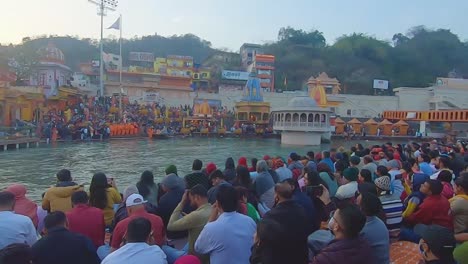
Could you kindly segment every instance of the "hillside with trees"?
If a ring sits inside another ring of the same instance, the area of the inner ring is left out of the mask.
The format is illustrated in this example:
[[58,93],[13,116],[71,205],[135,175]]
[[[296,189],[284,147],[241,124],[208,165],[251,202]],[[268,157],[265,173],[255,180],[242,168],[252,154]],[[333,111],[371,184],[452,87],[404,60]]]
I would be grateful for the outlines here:
[[[331,45],[327,45],[323,33],[315,30],[309,31],[298,30],[290,27],[280,29],[277,42],[265,45],[265,51],[276,56],[276,79],[277,89],[303,89],[308,78],[323,71],[339,79],[342,85],[342,91],[355,94],[372,94],[372,79],[379,79],[389,80],[392,88],[403,86],[416,87],[425,87],[434,82],[436,77],[447,77],[468,78],[468,42],[463,42],[449,30],[444,29],[430,30],[422,26],[418,26],[409,30],[406,34],[398,33],[393,36],[392,42],[383,41],[367,35],[358,33],[343,36]],[[283,79],[287,78],[286,87]]]
[[[276,59],[275,67],[276,89],[289,90],[304,89],[308,78],[323,71],[327,72],[330,76],[338,78],[342,85],[342,91],[355,94],[372,94],[372,79],[389,79],[391,88],[402,86],[425,87],[433,83],[436,77],[451,77],[468,78],[468,42],[461,41],[457,35],[446,29],[431,30],[421,26],[410,29],[406,34],[396,33],[391,41],[385,41],[360,33],[354,33],[340,37],[333,43],[328,44],[322,32],[315,30],[308,31],[287,27],[279,29],[277,41],[263,45],[265,53],[275,55]],[[14,58],[23,66],[20,75],[27,75],[28,71],[37,59],[37,50],[51,41],[65,53],[66,64],[77,71],[79,64],[99,58],[99,41],[92,39],[81,39],[69,36],[45,36],[32,39],[25,37],[20,45],[0,46],[0,63],[4,64],[7,58]],[[152,35],[123,40],[123,64],[128,65],[128,55],[130,51],[153,52],[157,58],[172,54],[192,56],[198,64],[204,62],[215,52],[226,52],[214,49],[209,41],[200,38],[192,34],[168,36]],[[106,39],[104,45],[105,52],[118,54],[119,44],[117,39]],[[236,64],[231,63],[216,65],[217,73],[223,68],[234,70],[239,69],[239,61],[233,60]]]

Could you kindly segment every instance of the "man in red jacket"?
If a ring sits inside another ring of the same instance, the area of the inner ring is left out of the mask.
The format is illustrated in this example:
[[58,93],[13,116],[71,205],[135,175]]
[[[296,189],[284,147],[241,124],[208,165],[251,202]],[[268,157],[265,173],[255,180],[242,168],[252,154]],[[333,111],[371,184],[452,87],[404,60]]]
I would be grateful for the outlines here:
[[[404,224],[411,227],[418,225],[437,225],[445,227],[453,231],[453,217],[451,213],[449,201],[441,195],[443,188],[442,183],[437,180],[430,180],[430,179],[420,186],[420,192],[426,195],[426,197],[421,205],[420,205],[418,210],[404,219]],[[420,236],[414,233],[412,228],[405,227],[401,229],[400,236],[400,240],[410,241],[415,243],[419,243]]]
[[81,234],[89,238],[93,243],[96,248],[104,245],[105,233],[105,228],[104,215],[101,209],[89,206],[88,203],[89,198],[86,192],[82,191],[79,191],[74,193],[71,197],[73,208],[72,210],[66,213],[66,215],[68,222],[68,227],[70,231]]
[[441,182],[437,180],[428,180],[420,187],[420,191],[427,196],[417,211],[406,218],[404,220],[406,223],[413,226],[417,224],[432,225],[439,225],[453,230],[453,217],[451,213],[449,201],[441,195],[442,189],[443,191],[443,186]]
[[142,217],[148,219],[151,223],[154,243],[159,246],[162,246],[166,239],[165,228],[161,217],[151,214],[147,213],[144,206],[146,202],[141,195],[137,194],[133,194],[128,197],[126,201],[126,205],[129,217],[119,222],[115,228],[113,234],[110,245],[111,247],[111,252],[114,251],[120,247],[125,237],[127,230],[128,224],[134,219]]

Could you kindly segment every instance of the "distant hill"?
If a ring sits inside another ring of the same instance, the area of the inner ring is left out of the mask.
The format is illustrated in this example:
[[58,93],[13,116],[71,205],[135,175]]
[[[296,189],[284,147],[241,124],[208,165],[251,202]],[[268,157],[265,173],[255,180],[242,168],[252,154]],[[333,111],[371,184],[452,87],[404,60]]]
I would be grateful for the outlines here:
[[[418,25],[404,34],[396,32],[391,41],[380,40],[364,34],[357,33],[341,36],[335,43],[328,45],[322,32],[315,30],[307,31],[286,27],[279,30],[277,41],[263,45],[265,53],[276,56],[275,69],[276,89],[287,90],[298,90],[305,89],[305,83],[311,75],[317,76],[321,72],[327,72],[330,77],[336,77],[341,83],[343,92],[355,94],[373,94],[372,81],[376,79],[390,80],[390,90],[399,86],[424,87],[432,84],[437,77],[468,78],[468,42],[462,42],[457,35],[446,29],[432,30]],[[219,78],[221,69],[240,70],[240,58],[235,54],[211,48],[211,43],[192,34],[168,36],[153,35],[123,40],[123,63],[128,66],[128,55],[130,51],[152,52],[157,57],[164,57],[171,54],[193,56],[196,63],[203,63],[214,68],[214,77]],[[33,39],[25,37],[20,45],[0,46],[0,67],[9,58],[13,57],[24,63],[35,59],[38,49],[45,46],[51,41],[64,52],[66,64],[76,71],[79,64],[99,57],[98,41],[93,39],[80,39],[69,36],[46,36]],[[117,39],[106,39],[104,45],[105,52],[118,54],[119,45]],[[223,54],[223,56],[213,56],[217,54]],[[220,61],[217,57],[225,59]]]
[[[196,62],[201,63],[215,51],[211,47],[211,43],[196,36],[191,34],[167,37],[157,35],[145,36],[140,38],[124,39],[122,44],[123,64],[128,65],[128,55],[130,51],[150,52],[155,54],[156,57],[164,57],[171,54],[192,56]],[[66,64],[76,71],[80,63],[88,62],[99,57],[99,41],[92,39],[80,39],[70,36],[45,36],[32,39],[28,38],[24,38],[22,43],[18,45],[3,47],[6,54],[11,57],[16,57],[23,53],[27,56],[34,57],[37,50],[51,42],[64,53]],[[119,52],[119,41],[106,39],[104,43],[104,52],[118,54]]]

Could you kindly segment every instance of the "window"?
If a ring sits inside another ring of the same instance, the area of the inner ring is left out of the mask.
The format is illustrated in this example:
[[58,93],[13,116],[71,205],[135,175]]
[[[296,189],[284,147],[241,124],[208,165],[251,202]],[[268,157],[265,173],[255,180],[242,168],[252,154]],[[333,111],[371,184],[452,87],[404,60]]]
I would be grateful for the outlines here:
[[351,109],[347,109],[347,115],[350,116],[351,116]]
[[260,82],[263,83],[269,83],[272,81],[269,79],[260,79]]

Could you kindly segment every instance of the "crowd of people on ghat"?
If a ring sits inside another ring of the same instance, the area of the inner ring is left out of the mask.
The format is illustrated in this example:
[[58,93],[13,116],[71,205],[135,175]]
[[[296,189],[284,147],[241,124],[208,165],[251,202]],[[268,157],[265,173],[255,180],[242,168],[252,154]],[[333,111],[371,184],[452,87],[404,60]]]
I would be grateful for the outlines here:
[[[105,139],[109,137],[122,136],[133,136],[147,134],[149,130],[153,131],[163,131],[168,134],[173,133],[179,133],[183,126],[183,118],[193,116],[194,112],[194,108],[188,105],[172,106],[156,103],[149,103],[145,105],[141,105],[136,102],[132,103],[128,102],[128,98],[122,103],[122,109],[119,108],[119,103],[117,97],[87,97],[71,102],[67,102],[67,105],[59,109],[55,108],[41,114],[40,121],[35,123],[37,126],[36,135],[44,138],[49,141],[56,141],[57,139],[70,140],[78,140]],[[233,112],[224,107],[219,109],[214,109],[214,117],[228,119],[224,122],[232,120]],[[201,129],[206,127],[212,130],[211,126],[216,126],[213,122],[210,124],[185,124],[195,131],[200,132]]]
[[265,155],[262,159],[240,157],[237,162],[231,157],[227,158],[223,168],[212,162],[204,163],[196,158],[192,163],[192,173],[180,176],[176,165],[168,165],[159,183],[151,171],[143,171],[138,182],[123,189],[118,189],[114,178],[109,178],[103,172],[93,174],[89,189],[74,182],[71,171],[63,169],[58,172],[56,185],[45,191],[40,206],[27,198],[25,185],[15,184],[0,192],[0,263],[11,264],[99,263],[108,264],[132,263],[177,264],[248,264],[308,264],[341,263],[372,264],[389,263],[468,264],[468,153],[465,144],[439,145],[436,141],[404,145],[388,143],[364,148],[360,143],[346,151],[343,147],[319,153],[309,152],[302,156],[296,152],[284,157]]

